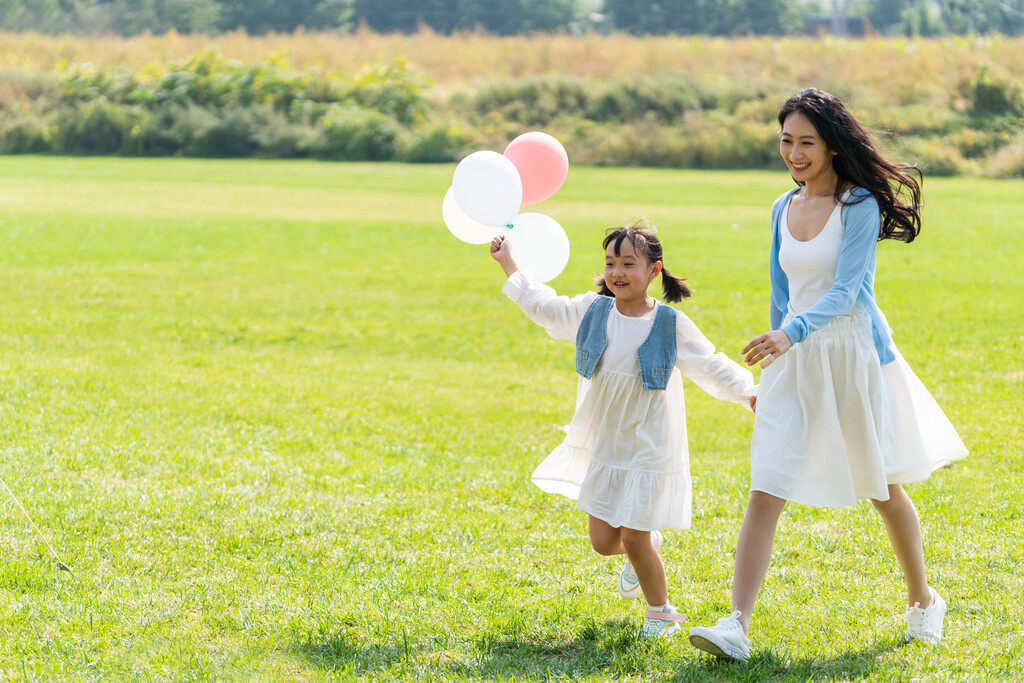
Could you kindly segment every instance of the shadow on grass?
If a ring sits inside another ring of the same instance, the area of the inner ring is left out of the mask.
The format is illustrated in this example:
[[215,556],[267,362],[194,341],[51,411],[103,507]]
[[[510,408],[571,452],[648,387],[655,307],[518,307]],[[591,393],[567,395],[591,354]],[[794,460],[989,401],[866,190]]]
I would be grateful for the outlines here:
[[694,681],[738,680],[746,682],[765,681],[847,681],[867,678],[878,672],[883,656],[907,645],[905,639],[896,637],[877,640],[869,646],[856,650],[848,650],[827,658],[804,657],[792,658],[785,653],[777,653],[770,650],[755,650],[748,662],[740,662],[719,660],[709,657],[703,660],[701,665],[687,664],[678,669],[673,680],[678,683]]
[[586,626],[576,636],[566,640],[519,632],[488,634],[453,651],[450,643],[412,642],[405,633],[385,644],[360,644],[359,639],[343,633],[317,640],[311,639],[298,645],[298,650],[308,662],[330,671],[358,675],[374,674],[404,680],[442,678],[484,680],[567,680],[589,676],[605,676],[611,679],[631,676],[649,680],[682,682],[731,680],[746,681],[829,681],[865,679],[879,672],[883,656],[906,645],[900,638],[882,639],[863,649],[846,651],[827,658],[795,658],[768,650],[755,651],[749,662],[724,661],[698,655],[680,659],[681,649],[690,648],[684,635],[665,641],[646,641],[638,638],[636,624],[629,620],[611,620]]
[[645,641],[638,638],[636,622],[623,619],[587,625],[576,636],[567,640],[516,631],[486,635],[473,641],[462,641],[454,652],[449,644],[412,643],[406,636],[399,636],[398,642],[360,646],[357,638],[341,633],[322,640],[310,639],[298,645],[299,652],[311,663],[331,671],[364,674],[374,673],[412,679],[427,674],[455,679],[500,680],[528,678],[532,680],[553,678],[568,679],[586,675],[601,674],[616,676],[660,672],[659,678],[665,678],[664,659],[668,643]]

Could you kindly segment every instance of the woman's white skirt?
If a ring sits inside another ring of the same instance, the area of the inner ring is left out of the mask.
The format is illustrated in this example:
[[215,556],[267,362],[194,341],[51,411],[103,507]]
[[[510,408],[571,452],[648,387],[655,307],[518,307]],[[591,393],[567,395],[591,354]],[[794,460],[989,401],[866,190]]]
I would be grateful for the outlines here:
[[839,317],[794,346],[763,371],[759,386],[752,442],[752,488],[794,502],[823,507],[854,505],[861,498],[888,500],[888,485],[912,483],[927,479],[934,470],[966,456],[966,447],[941,409],[897,350],[895,361],[881,366],[872,339],[870,318],[859,312]]

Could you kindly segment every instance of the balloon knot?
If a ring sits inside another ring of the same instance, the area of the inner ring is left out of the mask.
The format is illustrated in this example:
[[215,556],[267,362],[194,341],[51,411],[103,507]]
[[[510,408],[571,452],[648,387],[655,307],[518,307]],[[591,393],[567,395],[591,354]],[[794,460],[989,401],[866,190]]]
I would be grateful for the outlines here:
[[510,223],[505,225],[505,231],[512,230],[514,226],[514,224]]

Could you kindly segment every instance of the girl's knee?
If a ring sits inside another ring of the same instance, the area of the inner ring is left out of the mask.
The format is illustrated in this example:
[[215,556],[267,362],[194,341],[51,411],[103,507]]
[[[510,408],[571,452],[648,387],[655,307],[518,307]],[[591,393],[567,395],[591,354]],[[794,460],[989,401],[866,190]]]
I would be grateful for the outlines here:
[[622,544],[628,554],[634,554],[638,551],[642,551],[651,546],[651,532],[634,530],[623,527],[621,530],[621,538]]
[[592,529],[590,535],[590,540],[593,550],[599,554],[606,556],[614,555],[621,553],[621,542],[617,534],[607,532],[607,531],[596,533]]

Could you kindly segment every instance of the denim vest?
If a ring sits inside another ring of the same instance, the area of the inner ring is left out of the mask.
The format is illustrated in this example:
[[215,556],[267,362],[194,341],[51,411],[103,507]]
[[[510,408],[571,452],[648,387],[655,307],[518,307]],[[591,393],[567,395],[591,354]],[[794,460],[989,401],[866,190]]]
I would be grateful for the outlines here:
[[[676,311],[669,306],[658,303],[655,319],[650,334],[637,350],[643,389],[649,390],[665,390],[674,368],[677,354],[676,337]],[[581,322],[576,339],[576,370],[584,378],[591,379],[597,364],[607,345],[607,320],[614,302],[614,297],[599,296],[588,309]]]

